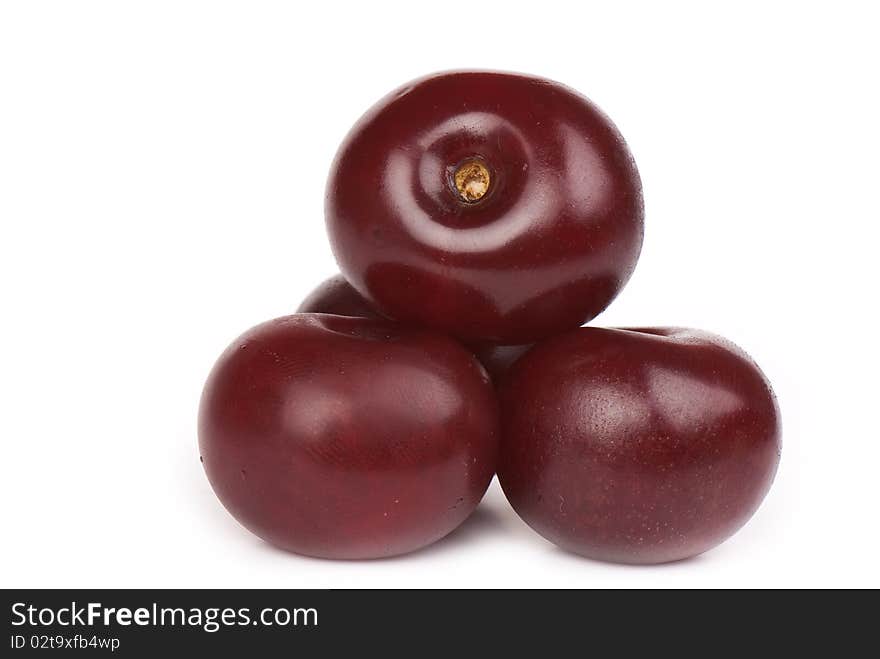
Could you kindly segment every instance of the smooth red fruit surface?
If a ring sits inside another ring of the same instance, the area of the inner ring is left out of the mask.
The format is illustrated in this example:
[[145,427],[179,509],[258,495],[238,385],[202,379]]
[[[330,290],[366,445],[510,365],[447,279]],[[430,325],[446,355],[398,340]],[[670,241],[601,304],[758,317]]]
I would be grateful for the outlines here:
[[362,117],[342,143],[330,173],[326,197],[326,219],[333,250],[345,278],[384,314],[401,321],[432,327],[466,340],[508,344],[527,343],[580,325],[603,311],[624,285],[635,267],[643,237],[643,202],[638,172],[624,141],[610,120],[588,100],[558,83],[529,76],[487,72],[455,72],[431,76],[410,83],[384,98]]
[[[370,318],[382,318],[381,314],[339,274],[325,281],[307,296],[297,309],[297,313],[319,313]],[[498,382],[516,360],[529,349],[530,345],[497,345],[488,343],[467,346],[478,358],[494,381]]]
[[513,364],[532,347],[533,344],[515,345],[478,344],[469,347],[486,369],[495,384],[500,383]]
[[757,366],[737,347],[722,338],[699,331],[675,328],[621,329],[582,328],[537,345],[515,365],[501,388],[502,444],[498,475],[503,489],[518,514],[541,535],[565,549],[591,558],[624,563],[661,563],[694,556],[724,541],[749,519],[767,493],[778,466],[781,444],[779,413],[772,390]]
[[200,408],[199,441],[204,468],[218,497],[240,523],[272,544],[297,553],[326,558],[378,558],[412,551],[438,540],[457,527],[475,509],[493,476],[497,454],[497,404],[487,376],[475,358],[451,339],[438,334],[407,329],[384,321],[317,314],[299,314],[260,324],[237,339],[220,357],[206,383]]
[[326,280],[311,292],[301,303],[297,309],[297,313],[318,313],[378,319],[383,318],[371,303],[361,295],[339,274]]

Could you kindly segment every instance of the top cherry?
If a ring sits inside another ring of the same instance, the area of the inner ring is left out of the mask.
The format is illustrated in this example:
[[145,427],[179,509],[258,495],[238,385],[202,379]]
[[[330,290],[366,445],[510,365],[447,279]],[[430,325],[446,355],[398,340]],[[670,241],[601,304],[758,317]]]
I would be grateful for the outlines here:
[[357,122],[340,147],[331,170],[326,195],[326,220],[334,253],[347,280],[386,315],[397,320],[428,326],[469,340],[525,344],[580,325],[598,315],[620,291],[635,267],[643,237],[643,203],[639,174],[624,141],[614,125],[595,105],[569,88],[544,79],[515,74],[464,71],[433,75],[410,83],[382,99]]

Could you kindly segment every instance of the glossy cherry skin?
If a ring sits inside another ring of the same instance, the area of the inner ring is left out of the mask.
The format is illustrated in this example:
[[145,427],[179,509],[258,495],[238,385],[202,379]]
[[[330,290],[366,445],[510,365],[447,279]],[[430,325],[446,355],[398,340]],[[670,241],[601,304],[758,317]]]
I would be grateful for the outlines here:
[[673,328],[629,329],[581,328],[536,346],[515,364],[501,388],[502,444],[498,475],[504,491],[518,514],[536,531],[562,548],[592,558],[614,562],[646,564],[676,561],[704,552],[728,538],[749,519],[767,493],[777,469],[781,446],[780,416],[770,385],[755,364],[738,348],[722,338],[699,331]]
[[[322,283],[306,297],[297,309],[297,313],[318,313],[371,318],[382,318],[381,314],[339,274]],[[493,381],[499,381],[515,361],[529,349],[530,345],[498,345],[485,343],[467,346],[477,357],[487,370]]]
[[500,345],[486,343],[468,346],[486,369],[495,384],[500,383],[513,364],[532,347],[532,344],[512,345]]
[[385,318],[375,309],[375,307],[361,295],[339,274],[324,281],[317,287],[302,301],[297,309],[297,313],[317,313],[377,319]]
[[[620,291],[635,267],[643,238],[643,200],[637,168],[618,130],[593,103],[566,87],[541,78],[492,72],[456,72],[428,76],[394,91],[363,115],[345,139],[331,168],[326,195],[326,221],[333,250],[345,278],[387,317],[440,330],[470,342],[525,344],[580,325],[600,313]],[[457,176],[475,165],[487,175],[478,181],[478,200],[464,197]]]
[[408,329],[381,320],[314,314],[298,314],[260,324],[235,340],[219,359],[205,384],[199,416],[199,444],[205,471],[218,497],[233,516],[252,532],[282,549],[323,558],[378,558],[412,551],[436,541],[454,529],[476,508],[494,473],[499,438],[496,399],[487,375],[475,358],[453,340],[436,333]]

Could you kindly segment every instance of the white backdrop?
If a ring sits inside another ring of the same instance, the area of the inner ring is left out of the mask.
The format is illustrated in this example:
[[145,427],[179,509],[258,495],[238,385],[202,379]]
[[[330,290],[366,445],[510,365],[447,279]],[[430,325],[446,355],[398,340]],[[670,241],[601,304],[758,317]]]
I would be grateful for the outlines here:
[[[20,587],[701,586],[880,586],[878,380],[877,311],[880,145],[876,21],[868,3],[736,3],[724,11],[708,3],[478,2],[471,8],[433,3],[154,2],[6,2],[0,5],[0,311],[0,366],[3,534],[0,586]],[[364,110],[393,87],[429,71],[468,67],[523,71],[557,79],[587,94],[611,116],[627,139],[645,181],[646,237],[640,265],[621,297],[594,325],[690,325],[726,335],[751,353],[775,385],[783,414],[785,449],[776,483],[753,521],[724,545],[691,561],[651,568],[612,566],[567,555],[535,535],[509,510],[496,483],[476,514],[449,538],[415,555],[372,562],[331,562],[283,554],[241,529],[216,500],[199,465],[194,422],[202,383],[218,353],[243,330],[265,319],[289,313],[315,284],[336,271],[322,224],[323,187],[327,168],[341,137]]]

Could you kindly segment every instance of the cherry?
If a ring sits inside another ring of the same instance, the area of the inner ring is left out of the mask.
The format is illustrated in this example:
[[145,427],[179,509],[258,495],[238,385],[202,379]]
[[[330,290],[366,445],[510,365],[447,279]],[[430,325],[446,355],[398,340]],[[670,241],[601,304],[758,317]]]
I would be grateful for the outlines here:
[[753,514],[771,485],[778,463],[781,446],[779,412],[770,386],[756,365],[738,348],[722,338],[699,331],[674,328],[624,329],[580,328],[538,345],[517,362],[501,387],[502,445],[498,475],[503,489],[518,514],[539,533],[564,549],[593,558],[624,563],[659,563],[686,558],[708,550],[733,534]]
[[[318,313],[371,318],[382,318],[381,314],[339,274],[322,283],[306,297],[297,309],[297,313]],[[529,349],[530,345],[514,345],[510,346],[482,343],[468,346],[484,366],[494,381],[499,381],[513,363]]]
[[297,313],[317,313],[377,319],[384,318],[373,305],[362,296],[339,274],[324,281],[317,287],[302,301],[297,309]]
[[475,358],[451,339],[439,334],[407,328],[381,320],[314,314],[298,314],[260,324],[237,339],[219,358],[204,388],[199,417],[199,443],[205,470],[218,498],[241,524],[269,542],[289,551],[325,558],[376,558],[409,552],[436,541],[457,527],[476,508],[494,473],[498,437],[496,400],[487,376]]
[[388,95],[362,117],[342,143],[331,169],[326,196],[326,218],[331,244],[344,276],[385,315],[401,321],[428,326],[470,341],[521,345],[580,325],[600,313],[618,293],[634,269],[642,243],[644,210],[637,168],[618,130],[588,99],[557,83],[529,76],[488,72],[459,72],[434,75],[413,82]]
[[500,383],[507,372],[517,360],[531,348],[533,344],[509,345],[499,345],[486,343],[468,346],[486,369],[495,384]]

